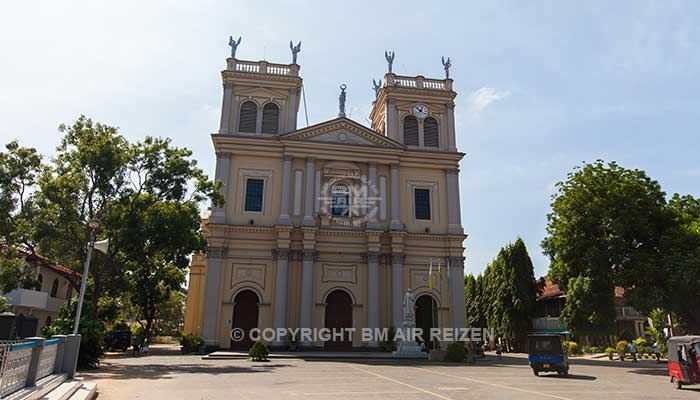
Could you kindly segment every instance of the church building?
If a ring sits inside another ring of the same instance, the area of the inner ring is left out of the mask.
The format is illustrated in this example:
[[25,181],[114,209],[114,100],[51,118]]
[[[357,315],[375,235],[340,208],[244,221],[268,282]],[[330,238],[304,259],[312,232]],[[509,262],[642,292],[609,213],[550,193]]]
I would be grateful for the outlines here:
[[[298,120],[303,84],[296,58],[300,46],[294,47],[292,64],[237,60],[234,50],[222,72],[223,98],[219,130],[211,135],[216,155],[215,179],[222,182],[226,205],[212,208],[202,222],[208,245],[207,253],[195,255],[191,262],[184,332],[203,336],[207,346],[226,348],[248,348],[250,340],[233,340],[231,333],[235,327],[248,333],[252,328],[378,328],[401,327],[403,296],[410,287],[415,297],[416,327],[465,328],[463,241],[467,239],[461,223],[458,161],[465,155],[456,148],[453,81],[449,77],[449,58],[445,66],[445,79],[398,75],[392,72],[393,53],[387,53],[388,71],[376,86],[369,127],[345,117],[345,85],[341,86],[338,117],[300,128]],[[378,347],[377,341],[364,342],[358,333],[350,339],[302,342],[299,346],[343,350]],[[272,344],[285,345],[286,338]]]

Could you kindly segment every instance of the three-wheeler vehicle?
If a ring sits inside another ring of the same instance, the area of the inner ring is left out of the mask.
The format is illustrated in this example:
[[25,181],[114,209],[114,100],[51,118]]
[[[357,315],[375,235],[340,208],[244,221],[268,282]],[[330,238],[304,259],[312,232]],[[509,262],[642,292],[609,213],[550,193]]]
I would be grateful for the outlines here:
[[569,364],[567,352],[564,348],[562,335],[554,333],[533,333],[528,335],[529,349],[528,361],[536,377],[541,372],[556,372],[560,375],[568,375],[569,368]]
[[667,342],[669,375],[672,383],[676,389],[680,389],[685,385],[700,384],[700,372],[699,368],[700,362],[700,336],[679,336],[669,338]]

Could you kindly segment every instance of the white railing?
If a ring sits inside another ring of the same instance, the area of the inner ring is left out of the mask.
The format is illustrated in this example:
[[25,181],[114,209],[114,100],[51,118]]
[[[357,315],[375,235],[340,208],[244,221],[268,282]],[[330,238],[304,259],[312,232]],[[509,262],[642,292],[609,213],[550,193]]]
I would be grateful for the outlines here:
[[1,366],[0,387],[0,397],[3,397],[24,387],[26,384],[30,367],[30,362],[32,358],[32,354],[36,345],[36,342],[24,342],[7,346],[3,353],[3,358]]
[[229,58],[227,61],[227,70],[238,72],[249,73],[284,76],[298,76],[299,66],[295,64],[282,64],[270,63],[266,61],[246,61]]
[[644,319],[644,315],[643,315],[632,307],[628,306],[616,306],[616,317],[623,319]]
[[46,341],[44,348],[40,355],[37,371],[37,380],[52,374],[54,372],[54,368],[56,361],[58,346],[60,339],[51,339]]
[[452,91],[452,80],[450,79],[441,80],[437,79],[426,78],[422,76],[411,77],[405,76],[400,76],[392,74],[388,74],[386,77],[386,81],[385,86],[394,86],[419,89],[423,89],[441,91]]

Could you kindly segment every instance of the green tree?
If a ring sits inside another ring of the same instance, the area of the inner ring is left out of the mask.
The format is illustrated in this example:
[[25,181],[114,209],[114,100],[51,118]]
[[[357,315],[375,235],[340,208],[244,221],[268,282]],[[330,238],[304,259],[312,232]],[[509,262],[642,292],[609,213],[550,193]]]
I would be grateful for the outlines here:
[[557,183],[558,191],[553,197],[552,210],[548,215],[547,236],[541,244],[551,261],[549,276],[567,293],[567,309],[563,315],[573,334],[605,335],[612,333],[614,316],[614,287],[617,282],[631,282],[645,275],[645,271],[654,270],[658,259],[662,233],[669,227],[669,219],[664,211],[665,198],[658,182],[650,179],[643,171],[625,169],[613,162],[607,165],[601,160],[591,164],[585,163],[567,176],[567,181]]
[[33,193],[35,189],[38,177],[42,170],[41,157],[34,148],[21,147],[15,140],[6,145],[6,152],[0,152],[0,291],[7,293],[18,287],[29,288],[35,287],[37,283],[35,277],[31,270],[26,268],[16,246],[20,246],[33,253],[34,220],[35,206]]
[[[483,286],[474,292],[481,292],[479,306],[484,310],[486,325],[491,328],[511,347],[518,351],[525,346],[527,333],[531,330],[531,319],[534,315],[538,287],[534,277],[534,269],[524,242],[519,238],[513,243],[509,244],[501,249],[496,258],[487,267],[483,275]],[[479,279],[474,285],[478,287]]]

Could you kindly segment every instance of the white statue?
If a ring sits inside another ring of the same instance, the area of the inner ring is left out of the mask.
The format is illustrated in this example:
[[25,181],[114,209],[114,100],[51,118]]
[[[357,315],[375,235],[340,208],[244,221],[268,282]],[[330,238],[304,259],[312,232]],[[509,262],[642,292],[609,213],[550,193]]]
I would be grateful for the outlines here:
[[408,289],[404,296],[403,303],[403,320],[404,327],[414,327],[415,325],[414,299],[414,295],[411,288]]

